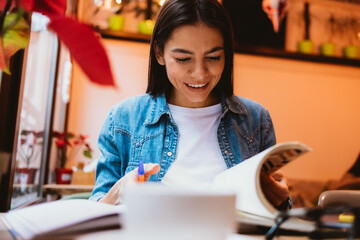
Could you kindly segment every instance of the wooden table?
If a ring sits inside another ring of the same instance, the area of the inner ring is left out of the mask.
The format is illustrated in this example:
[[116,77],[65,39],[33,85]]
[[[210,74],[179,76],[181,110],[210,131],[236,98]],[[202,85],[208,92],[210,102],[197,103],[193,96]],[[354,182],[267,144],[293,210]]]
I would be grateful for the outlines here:
[[58,199],[65,195],[68,195],[76,193],[90,192],[93,190],[94,186],[95,185],[82,185],[64,184],[45,184],[43,187],[43,193],[45,197],[48,195],[53,195],[54,197]]

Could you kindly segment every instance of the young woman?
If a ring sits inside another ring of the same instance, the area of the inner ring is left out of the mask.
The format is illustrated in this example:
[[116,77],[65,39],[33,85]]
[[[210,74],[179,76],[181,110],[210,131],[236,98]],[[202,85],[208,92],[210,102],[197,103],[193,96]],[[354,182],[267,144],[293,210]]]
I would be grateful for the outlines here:
[[[113,107],[106,119],[99,137],[99,147],[101,151],[96,172],[96,182],[91,199],[114,204],[121,204],[123,189],[128,185],[137,182],[137,168],[141,159],[144,163],[146,181],[161,181],[170,185],[181,185],[181,180],[196,184],[210,184],[217,174],[268,148],[276,143],[273,125],[268,111],[260,105],[250,100],[233,95],[233,45],[231,24],[221,4],[216,0],[167,0],[160,11],[154,30],[151,43],[147,94],[127,99]],[[285,180],[280,172],[270,176],[266,174],[261,175],[262,186],[266,196],[274,206],[279,206],[288,199],[289,194]]]

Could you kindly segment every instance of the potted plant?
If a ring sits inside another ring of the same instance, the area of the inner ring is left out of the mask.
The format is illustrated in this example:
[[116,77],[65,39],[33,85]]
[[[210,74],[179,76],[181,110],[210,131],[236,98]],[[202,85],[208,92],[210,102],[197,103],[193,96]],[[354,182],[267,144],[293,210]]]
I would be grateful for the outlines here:
[[[131,0],[123,0],[119,2],[115,1],[111,2],[110,6],[108,6],[108,8],[110,7],[110,10],[115,13],[109,17],[108,20],[109,25],[109,29],[115,31],[119,31],[123,30],[125,21],[125,17],[122,14],[126,6],[130,1]],[[97,7],[96,12],[98,12],[100,8],[105,8],[106,3],[102,1],[95,2]]]
[[325,42],[320,45],[320,53],[321,55],[331,57],[335,55],[336,47],[335,43],[333,42],[331,38],[333,37],[336,31],[338,31],[338,26],[337,26],[338,24],[333,15],[331,15],[329,19],[328,26],[329,24],[330,29],[329,40]]
[[[343,55],[345,58],[354,59],[358,58],[359,53],[359,49],[358,44],[355,43],[360,39],[360,37],[357,31],[350,31],[350,32],[348,35],[349,39],[349,43],[345,46],[343,48]],[[352,16],[351,17],[345,20],[345,26],[347,25],[349,29],[359,29],[360,25],[360,24],[356,18]]]
[[22,184],[22,183],[29,184],[33,184],[37,170],[37,165],[34,160],[39,159],[38,157],[41,156],[41,146],[43,142],[43,132],[41,131],[39,132],[31,130],[21,130],[17,154],[17,162],[15,172],[15,183]]
[[[139,2],[138,1],[134,9],[136,13],[136,17],[138,17],[143,14],[145,16],[143,21],[142,19],[138,24],[138,32],[143,34],[150,35],[152,34],[155,24],[155,20],[154,22],[153,18],[157,13],[161,5],[158,1],[150,0],[146,0],[146,7],[144,8],[140,6]],[[154,7],[155,9],[152,8]]]
[[75,157],[81,152],[86,157],[92,159],[92,150],[89,144],[86,140],[88,137],[84,135],[71,133],[72,132],[58,132],[54,131],[53,134],[54,141],[57,149],[57,158],[56,171],[55,169],[56,175],[56,184],[70,184],[72,179],[72,170],[71,166]]
[[304,20],[305,26],[304,39],[299,42],[298,45],[298,51],[303,54],[312,54],[313,52],[313,42],[310,38],[310,18],[311,20],[310,14],[309,3],[305,2],[307,3],[304,3]]

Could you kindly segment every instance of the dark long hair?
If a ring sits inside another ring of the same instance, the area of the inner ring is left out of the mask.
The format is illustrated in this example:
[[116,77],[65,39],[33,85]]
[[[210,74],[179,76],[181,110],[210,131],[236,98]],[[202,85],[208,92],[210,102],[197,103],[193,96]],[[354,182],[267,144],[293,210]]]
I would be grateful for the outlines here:
[[220,80],[211,93],[220,98],[222,95],[229,96],[233,94],[233,45],[233,35],[231,23],[227,14],[221,4],[216,0],[167,0],[162,7],[160,11],[156,22],[151,40],[150,54],[148,76],[148,84],[146,92],[149,93],[153,96],[157,96],[164,93],[168,96],[171,92],[172,86],[167,76],[165,66],[158,64],[155,53],[154,44],[157,44],[158,48],[163,52],[165,43],[166,43],[174,30],[180,26],[189,25],[193,25],[200,22],[217,29],[221,32],[224,39],[225,63],[224,69]]

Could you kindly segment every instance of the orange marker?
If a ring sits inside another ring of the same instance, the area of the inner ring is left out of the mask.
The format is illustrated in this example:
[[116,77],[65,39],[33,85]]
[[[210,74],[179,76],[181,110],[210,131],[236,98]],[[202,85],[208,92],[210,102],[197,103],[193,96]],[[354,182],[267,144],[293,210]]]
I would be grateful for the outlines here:
[[138,174],[138,181],[140,182],[144,182],[144,168],[142,160],[139,161]]

